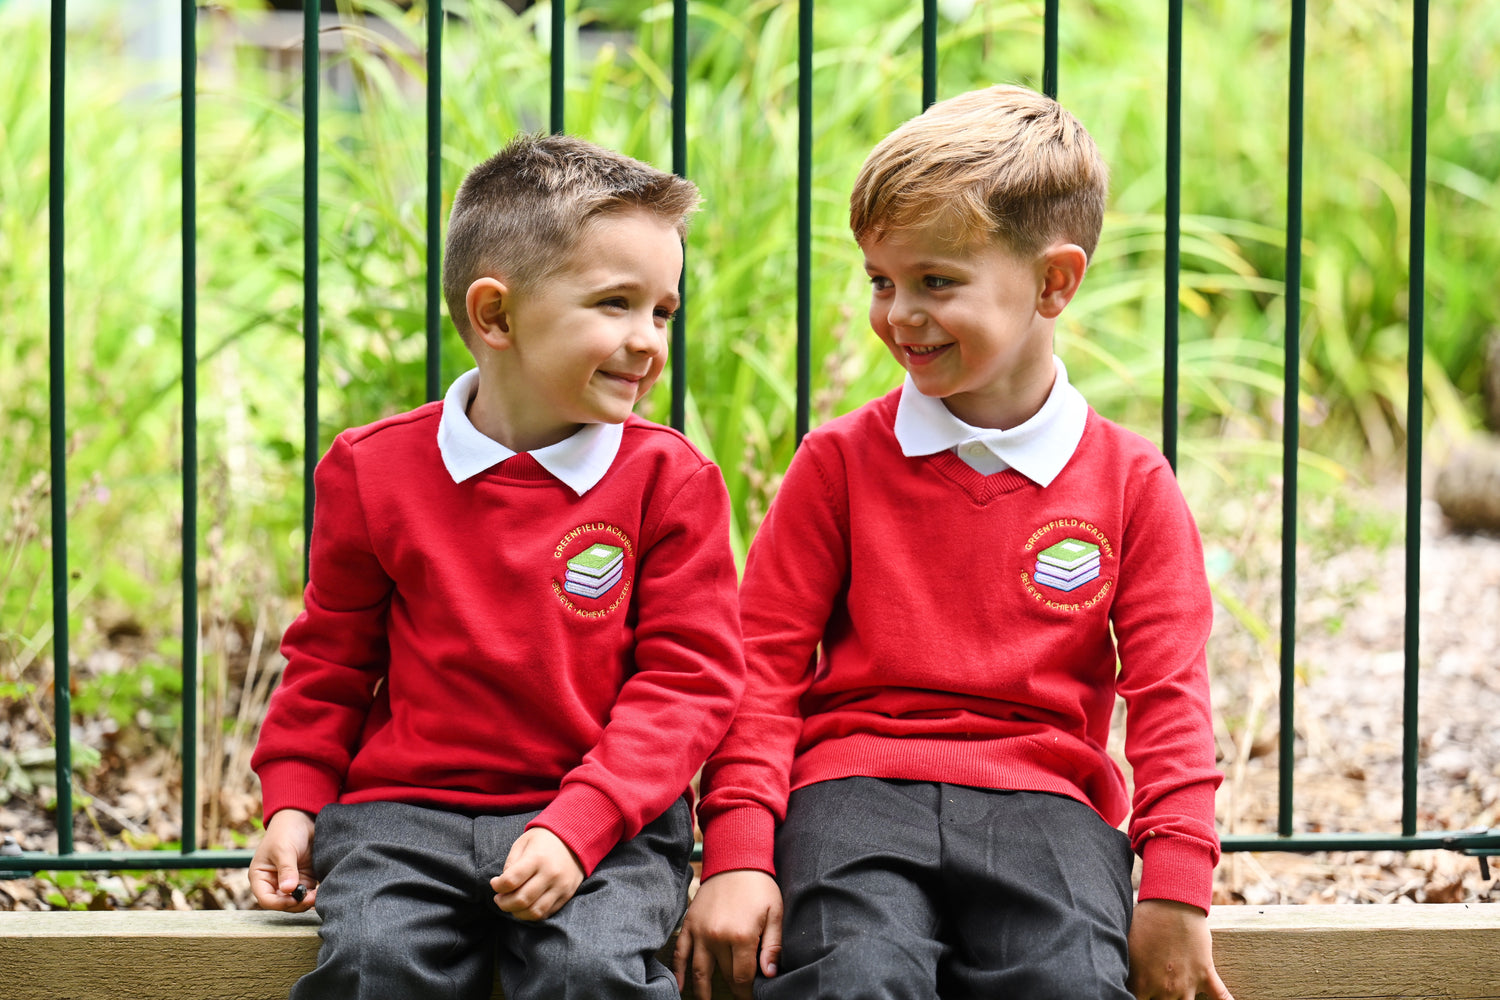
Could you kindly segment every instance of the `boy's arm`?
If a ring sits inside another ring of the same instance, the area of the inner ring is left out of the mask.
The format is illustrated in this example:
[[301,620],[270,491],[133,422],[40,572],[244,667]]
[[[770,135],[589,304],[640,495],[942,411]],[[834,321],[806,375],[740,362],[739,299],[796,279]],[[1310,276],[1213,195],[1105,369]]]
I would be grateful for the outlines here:
[[785,816],[791,768],[802,723],[799,701],[811,683],[817,648],[848,571],[847,491],[837,470],[837,456],[819,462],[820,441],[815,437],[804,440],[751,546],[740,598],[747,659],[747,687],[734,723],[702,771],[700,818],[704,833],[703,882],[688,911],[673,959],[680,988],[691,978],[697,1000],[707,1000],[714,969],[721,969],[736,997],[748,998],[757,967],[766,976],[775,975],[780,956],[782,899],[774,877],[773,849],[775,826]]
[[772,852],[775,826],[785,815],[791,768],[802,726],[800,700],[812,682],[818,648],[838,597],[845,587],[849,563],[848,544],[847,487],[837,453],[814,434],[801,444],[750,548],[740,598],[747,668],[745,693],[729,732],[703,768],[700,819],[704,834],[704,879],[725,871],[748,869],[774,874]]
[[1214,793],[1222,777],[1216,767],[1205,650],[1213,615],[1200,538],[1171,471],[1163,463],[1150,470],[1133,490],[1122,547],[1119,589],[1111,612],[1121,661],[1118,689],[1127,706],[1126,754],[1132,765],[1135,790],[1129,831],[1132,845],[1143,861],[1141,884],[1129,937],[1130,988],[1139,1000],[1233,999],[1215,971],[1207,919],[1219,843],[1214,827]]
[[1143,862],[1139,899],[1163,899],[1188,904],[1206,913],[1210,905],[1213,869],[1220,854],[1214,823],[1214,793],[1222,778],[1216,767],[1205,650],[1214,615],[1198,532],[1169,468],[1162,461],[1135,478],[1123,533],[1118,589],[1111,612],[1121,662],[1117,688],[1127,706],[1126,755],[1132,766],[1134,791],[1128,836]]
[[619,840],[631,838],[685,792],[697,768],[723,736],[743,689],[744,665],[738,613],[736,570],[729,544],[729,499],[718,468],[705,461],[672,496],[661,498],[643,527],[631,600],[635,609],[635,672],[624,682],[598,742],[562,780],[558,795],[529,826],[550,829],[573,853],[587,875]]
[[265,814],[269,822],[281,809],[294,808],[314,815],[338,796],[380,680],[384,677],[390,659],[385,624],[393,584],[374,553],[361,500],[353,452],[347,437],[339,435],[315,471],[316,498],[309,570],[303,612],[285,632],[281,649],[288,662],[269,706],[251,763],[262,781]]

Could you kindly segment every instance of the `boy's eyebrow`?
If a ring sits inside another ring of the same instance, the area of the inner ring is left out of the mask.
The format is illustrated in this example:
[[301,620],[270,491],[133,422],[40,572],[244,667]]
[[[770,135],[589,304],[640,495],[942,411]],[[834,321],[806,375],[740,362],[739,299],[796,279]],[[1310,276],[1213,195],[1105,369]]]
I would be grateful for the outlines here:
[[[953,270],[963,268],[963,258],[953,258],[951,259],[926,259],[912,262],[910,266],[912,270],[921,271],[936,271]],[[880,270],[866,258],[864,262],[865,271]]]
[[[627,292],[642,292],[645,288],[644,284],[638,281],[630,279],[620,279],[622,280],[611,281],[594,287],[594,294],[599,295]],[[667,300],[675,306],[679,300],[679,293],[673,288]]]

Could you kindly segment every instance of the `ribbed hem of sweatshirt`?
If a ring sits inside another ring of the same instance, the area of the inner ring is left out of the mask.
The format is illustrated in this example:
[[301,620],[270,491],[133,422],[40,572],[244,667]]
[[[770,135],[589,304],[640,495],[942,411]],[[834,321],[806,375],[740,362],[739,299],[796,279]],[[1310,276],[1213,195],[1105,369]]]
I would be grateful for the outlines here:
[[774,841],[776,822],[774,816],[764,809],[752,806],[733,809],[716,815],[704,825],[703,866],[702,879],[722,872],[741,869],[759,870],[774,875]]
[[526,828],[544,827],[556,835],[574,852],[583,868],[585,876],[590,875],[601,860],[620,842],[625,832],[625,820],[615,802],[593,786],[578,782],[563,784],[558,795]]
[[334,772],[320,765],[293,758],[266,761],[256,770],[262,784],[263,812],[266,823],[277,812],[290,807],[316,815],[324,806],[337,801],[340,793],[341,781]]
[[1212,875],[1216,860],[1215,851],[1208,845],[1179,838],[1162,838],[1147,840],[1142,851],[1142,876],[1138,896],[1139,900],[1158,899],[1178,901],[1200,908],[1206,913],[1210,910],[1212,894]]

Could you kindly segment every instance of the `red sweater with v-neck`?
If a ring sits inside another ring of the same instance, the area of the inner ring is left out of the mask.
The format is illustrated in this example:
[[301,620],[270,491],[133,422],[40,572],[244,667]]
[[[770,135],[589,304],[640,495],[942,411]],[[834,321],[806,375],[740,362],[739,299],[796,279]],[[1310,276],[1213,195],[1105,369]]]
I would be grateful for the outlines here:
[[444,467],[436,438],[443,402],[340,433],[316,470],[316,501],[305,609],[284,635],[285,672],[269,707],[252,762],[262,782],[267,820],[282,807],[316,812],[331,802],[397,801],[479,814],[542,811],[533,823],[557,833],[590,872],[618,841],[630,838],[685,793],[699,764],[723,734],[740,693],[743,672],[726,488],[717,468],[679,433],[632,416],[626,421],[619,450],[605,477],[580,497],[523,452],[457,484]]
[[[1169,466],[1152,444],[1090,411],[1081,442],[1061,473],[1045,489],[1011,469],[984,477],[950,452],[906,458],[894,437],[898,390],[810,433],[801,445],[749,553],[741,594],[748,672],[747,689],[735,722],[703,773],[704,877],[737,867],[772,871],[773,834],[792,788],[855,775],[1058,793],[1089,804],[1113,826],[1130,814],[1129,839],[1143,858],[1141,897],[1176,899],[1207,910],[1219,847],[1214,828],[1215,759],[1205,659],[1212,612],[1199,535]],[[1117,693],[1129,711],[1125,753],[1133,768],[1134,797],[1105,749]]]

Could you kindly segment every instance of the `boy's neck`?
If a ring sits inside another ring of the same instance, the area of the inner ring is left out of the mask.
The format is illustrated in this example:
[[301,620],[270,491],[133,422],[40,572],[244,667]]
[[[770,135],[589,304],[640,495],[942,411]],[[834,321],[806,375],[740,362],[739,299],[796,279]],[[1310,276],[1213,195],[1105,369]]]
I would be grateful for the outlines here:
[[958,393],[941,400],[945,407],[959,420],[972,427],[1005,431],[1022,425],[1040,412],[1050,396],[1056,380],[1056,367],[1049,349],[1044,368],[1033,366],[1013,373],[1004,383],[990,386],[983,392]]
[[528,419],[532,414],[510,412],[512,408],[505,406],[505,393],[493,384],[493,380],[482,370],[475,392],[466,409],[467,416],[476,430],[517,453],[538,451],[567,439],[581,429],[582,424],[561,424],[539,425]]

